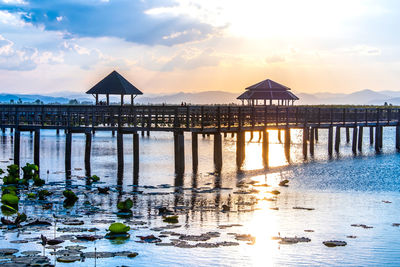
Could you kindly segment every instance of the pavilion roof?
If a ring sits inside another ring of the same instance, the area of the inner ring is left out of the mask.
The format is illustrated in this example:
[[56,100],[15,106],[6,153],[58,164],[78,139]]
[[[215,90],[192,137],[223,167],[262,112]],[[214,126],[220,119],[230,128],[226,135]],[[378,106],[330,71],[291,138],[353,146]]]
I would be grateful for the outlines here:
[[240,95],[240,96],[236,98],[241,100],[248,99],[257,99],[276,100],[299,100],[299,98],[292,93],[288,91],[253,91],[249,90]]
[[283,100],[298,100],[299,98],[292,93],[290,88],[269,79],[267,79],[251,86],[247,87],[245,92],[236,98],[241,100],[248,99]]
[[246,90],[269,91],[286,91],[291,89],[283,85],[269,79],[267,79],[253,85],[246,88],[245,88]]
[[113,95],[111,94],[118,95],[142,95],[143,93],[137,88],[124,78],[124,77],[114,70],[114,71],[107,76],[85,93],[90,94],[108,94]]

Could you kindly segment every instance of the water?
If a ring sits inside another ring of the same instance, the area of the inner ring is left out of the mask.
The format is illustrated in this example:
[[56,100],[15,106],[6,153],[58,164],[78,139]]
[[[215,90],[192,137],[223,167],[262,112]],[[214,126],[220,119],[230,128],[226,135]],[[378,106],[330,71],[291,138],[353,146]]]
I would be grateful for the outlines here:
[[[85,251],[93,251],[95,245],[98,251],[136,251],[140,255],[133,259],[118,257],[97,260],[96,266],[115,266],[119,265],[136,266],[212,266],[274,266],[278,265],[311,266],[331,265],[338,266],[398,266],[400,261],[400,227],[393,227],[391,223],[400,223],[399,209],[400,205],[400,155],[395,152],[394,129],[384,128],[383,154],[376,156],[373,147],[369,146],[368,131],[364,132],[363,153],[353,157],[351,145],[344,142],[345,132],[342,131],[341,153],[330,158],[327,154],[327,130],[320,130],[314,158],[304,161],[302,154],[301,131],[292,130],[292,143],[289,161],[285,156],[283,145],[278,142],[276,131],[270,131],[269,170],[263,168],[260,144],[256,133],[251,142],[247,135],[246,158],[241,171],[237,170],[235,157],[236,149],[235,139],[229,136],[223,140],[223,170],[220,178],[214,175],[212,137],[199,138],[199,175],[191,174],[191,145],[190,135],[185,135],[186,172],[183,181],[176,179],[174,173],[173,142],[171,133],[154,133],[149,137],[140,138],[140,162],[139,187],[133,187],[132,162],[132,136],[124,136],[125,164],[122,191],[118,190],[116,146],[116,138],[112,138],[110,133],[96,133],[92,145],[92,174],[98,175],[105,184],[112,187],[110,195],[104,196],[95,193],[94,187],[84,187],[84,135],[73,134],[72,159],[72,183],[82,195],[77,207],[70,214],[79,214],[85,210],[84,199],[106,209],[98,214],[83,216],[87,225],[93,219],[113,219],[121,222],[114,214],[117,199],[133,198],[135,202],[133,212],[136,219],[144,222],[145,226],[133,226],[130,240],[118,245],[106,239],[83,245],[88,247]],[[171,230],[180,233],[198,234],[216,230],[222,235],[207,242],[226,241],[240,242],[239,246],[211,248],[188,248],[166,247],[137,243],[136,235],[161,234],[149,229],[165,225],[156,211],[158,206],[178,207],[180,228]],[[55,131],[45,130],[41,132],[41,177],[48,182],[60,182],[60,187],[65,186],[64,159],[64,135],[56,136]],[[12,139],[8,133],[1,137],[0,168],[5,169],[13,155]],[[33,161],[33,138],[28,132],[21,135],[21,165]],[[16,237],[16,233],[4,233],[0,239],[0,247],[14,247],[23,250],[34,249],[41,250],[41,246],[34,243],[9,245],[8,241],[32,235]],[[288,245],[281,245],[271,238],[279,234],[283,236],[302,236],[311,238],[311,242]],[[253,187],[260,192],[252,194],[239,194],[233,193],[244,189],[237,187],[252,181],[266,183],[272,187]],[[251,234],[257,239],[253,245],[239,241],[227,233]],[[35,204],[25,202],[23,209],[28,214],[49,215]],[[321,243],[327,240],[342,240],[348,242],[346,247],[327,248]],[[275,189],[281,192],[276,201],[262,200],[273,196],[268,192]],[[100,228],[99,234],[104,234],[108,225],[98,223],[89,225]],[[223,204],[230,204],[232,212],[219,212]],[[278,182],[284,179],[290,180],[289,187],[279,187]],[[241,224],[242,226],[219,229],[218,225]],[[369,229],[350,226],[353,224],[365,224],[374,227]],[[81,265],[94,266],[94,259],[86,259]],[[295,206],[311,208],[316,210],[296,210]],[[50,236],[54,233],[52,227],[44,233]],[[217,188],[207,193],[206,189]],[[62,205],[54,206],[62,210]],[[303,230],[315,230],[310,233]],[[353,239],[349,235],[358,236]]]

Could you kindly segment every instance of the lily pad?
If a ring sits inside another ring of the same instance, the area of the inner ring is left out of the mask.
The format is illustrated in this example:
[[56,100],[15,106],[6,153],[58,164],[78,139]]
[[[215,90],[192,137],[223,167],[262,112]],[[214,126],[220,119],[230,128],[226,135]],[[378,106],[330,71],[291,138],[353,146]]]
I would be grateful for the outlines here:
[[126,224],[120,223],[114,223],[110,225],[109,230],[112,234],[120,234],[128,232],[130,229],[130,227],[125,225]]

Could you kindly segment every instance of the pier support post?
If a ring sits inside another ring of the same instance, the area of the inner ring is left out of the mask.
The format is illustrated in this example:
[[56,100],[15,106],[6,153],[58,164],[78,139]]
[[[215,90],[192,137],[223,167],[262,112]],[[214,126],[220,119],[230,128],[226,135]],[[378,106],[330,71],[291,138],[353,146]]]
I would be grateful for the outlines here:
[[328,155],[331,156],[332,156],[333,150],[333,128],[331,125],[328,129]]
[[122,177],[124,166],[124,161],[123,142],[123,134],[122,132],[118,130],[117,133],[117,155],[118,173],[118,177]]
[[319,138],[319,130],[316,126],[316,128],[314,128],[315,134],[315,141],[318,142]]
[[59,135],[60,133],[60,129],[56,129],[56,135]]
[[379,144],[381,150],[383,146],[383,126],[380,126],[380,131],[379,131],[380,133]]
[[304,127],[303,130],[303,155],[306,160],[307,156],[307,150],[308,146],[307,141],[308,137],[307,139],[308,131],[308,127]]
[[266,129],[263,131],[262,132],[263,137],[262,142],[262,154],[264,166],[265,167],[267,168],[269,164],[269,134]]
[[235,135],[235,133],[233,131],[231,134],[232,139]]
[[357,154],[357,134],[358,132],[357,127],[354,127],[353,130],[352,146],[352,150],[353,154]]
[[396,148],[399,152],[400,148],[400,125],[397,125],[396,128]]
[[252,141],[254,136],[254,135],[253,131],[250,131],[250,141]]
[[71,175],[71,161],[72,143],[72,133],[68,130],[65,135],[66,135],[65,152],[65,165],[66,175],[69,176]]
[[35,129],[34,140],[34,164],[36,164],[39,168],[40,164],[40,129]]
[[137,133],[133,133],[133,165],[134,183],[136,185],[138,185],[138,182],[135,183],[135,179],[138,179],[139,167],[139,134]]
[[285,147],[284,145],[285,151],[285,155],[288,161],[290,161],[290,153],[291,137],[290,129],[288,126],[285,130]]
[[373,145],[374,141],[374,137],[373,128],[374,130],[373,126],[370,126],[369,129],[369,133],[370,145]]
[[[15,129],[14,136],[14,164],[20,166],[20,131],[19,129]],[[12,127],[11,129],[13,129]]]
[[236,149],[236,158],[237,166],[240,168],[245,158],[245,131],[240,131],[235,135],[237,136]]
[[363,138],[363,128],[364,128],[363,126],[359,126],[358,135],[358,149],[361,153],[362,150]]
[[227,138],[227,132],[224,132],[224,138]]
[[282,130],[278,129],[278,139],[279,143],[282,143],[281,136],[281,131]]
[[375,150],[378,154],[380,151],[380,126],[376,126],[375,129]]
[[198,134],[193,132],[192,133],[192,161],[193,173],[196,173],[198,169]]
[[89,177],[91,176],[91,166],[90,162],[91,154],[92,136],[90,131],[87,131],[85,134],[85,164],[86,176]]
[[184,136],[183,132],[179,131],[174,133],[174,143],[175,152],[174,150],[175,160],[175,173],[178,174],[183,174],[184,172],[185,163],[184,152]]
[[340,143],[340,127],[338,126],[336,127],[335,142],[335,152],[338,153],[339,153]]
[[315,138],[316,128],[312,128],[310,134],[310,155],[313,156],[314,156],[314,144]]
[[216,172],[218,173],[221,171],[222,167],[222,141],[221,133],[217,133],[215,134],[214,135],[214,163]]
[[350,141],[350,131],[349,127],[344,128],[346,129],[346,143],[349,143]]

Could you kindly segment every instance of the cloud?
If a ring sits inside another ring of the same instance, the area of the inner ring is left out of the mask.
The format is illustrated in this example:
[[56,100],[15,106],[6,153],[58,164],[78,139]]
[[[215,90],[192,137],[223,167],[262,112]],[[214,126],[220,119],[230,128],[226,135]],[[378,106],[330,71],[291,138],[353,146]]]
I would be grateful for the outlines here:
[[0,69],[11,70],[21,70],[25,71],[34,69],[36,66],[34,59],[37,54],[37,50],[32,48],[28,48],[16,49],[14,47],[14,43],[0,35]]
[[214,55],[214,51],[211,49],[206,49],[203,51],[196,49],[186,49],[173,57],[169,60],[161,67],[161,71],[171,71],[176,69],[191,70],[199,68],[199,67],[216,66],[219,64],[220,59],[218,56]]
[[24,22],[40,27],[48,31],[59,31],[64,33],[65,38],[86,37],[117,37],[133,43],[149,45],[162,45],[171,46],[177,44],[206,39],[215,32],[215,28],[210,25],[184,15],[162,14],[147,14],[146,11],[152,8],[162,6],[174,6],[174,1],[138,1],[126,0],[112,1],[90,0],[82,1],[60,0],[56,1],[52,0],[32,0],[23,4],[0,4],[0,10],[6,10],[12,13],[19,14]]

